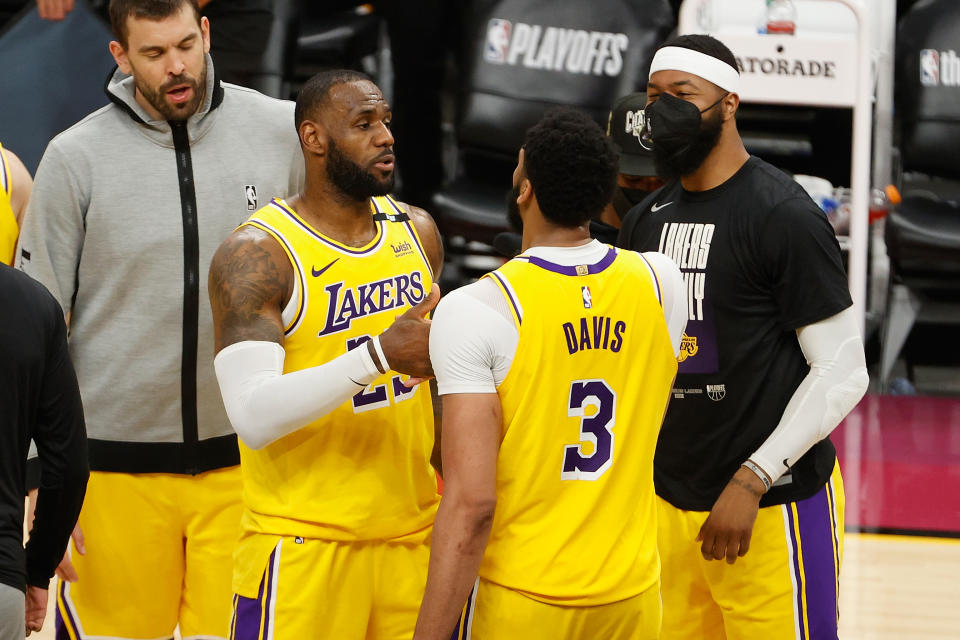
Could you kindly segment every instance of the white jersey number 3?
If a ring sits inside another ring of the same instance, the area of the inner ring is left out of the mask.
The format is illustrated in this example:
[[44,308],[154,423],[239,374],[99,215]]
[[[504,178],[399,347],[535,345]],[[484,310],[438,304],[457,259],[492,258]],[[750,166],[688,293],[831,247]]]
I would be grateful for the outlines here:
[[[615,425],[616,407],[616,393],[604,380],[598,379],[572,381],[570,389],[568,416],[580,418],[580,444],[565,446],[561,476],[561,480],[575,480],[594,481],[601,477],[612,465],[614,449],[614,438],[613,429]],[[588,416],[587,407],[594,408]],[[590,443],[592,447],[584,447],[585,443]],[[589,453],[585,453],[585,449],[589,449]]]

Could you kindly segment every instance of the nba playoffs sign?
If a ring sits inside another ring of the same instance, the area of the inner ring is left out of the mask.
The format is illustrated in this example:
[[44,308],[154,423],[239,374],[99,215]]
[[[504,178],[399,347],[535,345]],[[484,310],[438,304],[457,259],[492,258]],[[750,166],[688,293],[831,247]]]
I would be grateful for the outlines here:
[[947,50],[923,49],[920,53],[920,83],[926,87],[934,87],[938,86],[949,87],[960,87],[960,57],[953,49]]
[[833,107],[851,107],[856,100],[857,80],[857,48],[854,38],[823,36],[788,36],[723,34],[719,36],[736,56],[741,75],[741,101],[756,103],[789,103]]
[[514,66],[565,73],[617,77],[624,67],[624,54],[631,43],[626,33],[591,31],[522,22],[493,17],[488,24],[483,59],[490,64]]

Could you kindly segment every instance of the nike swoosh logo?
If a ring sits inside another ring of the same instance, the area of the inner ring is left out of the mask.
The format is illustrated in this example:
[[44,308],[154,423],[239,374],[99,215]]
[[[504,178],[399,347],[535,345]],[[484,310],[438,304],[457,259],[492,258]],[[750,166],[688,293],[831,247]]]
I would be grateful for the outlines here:
[[657,203],[651,206],[650,212],[656,212],[663,208],[664,208],[674,203],[671,201],[661,205],[661,204]]
[[338,258],[333,261],[319,270],[312,266],[312,274],[314,277],[318,277],[326,271],[334,264],[340,259]]

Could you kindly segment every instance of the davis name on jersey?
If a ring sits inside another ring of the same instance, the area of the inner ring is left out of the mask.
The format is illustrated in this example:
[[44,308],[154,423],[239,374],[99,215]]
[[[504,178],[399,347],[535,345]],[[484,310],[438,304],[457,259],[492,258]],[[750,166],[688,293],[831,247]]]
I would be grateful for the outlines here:
[[407,275],[402,274],[353,287],[344,287],[344,282],[338,282],[325,286],[324,290],[328,295],[326,321],[318,336],[325,336],[349,329],[353,320],[403,306],[406,303],[413,306],[423,300],[426,294],[423,282],[423,274],[419,271],[414,271]]
[[613,322],[610,317],[594,316],[590,319],[583,317],[577,322],[565,322],[562,327],[566,341],[566,346],[569,354],[572,355],[580,351],[595,349],[608,349],[616,354],[620,351],[623,343],[623,336],[626,332],[627,324],[621,320]]

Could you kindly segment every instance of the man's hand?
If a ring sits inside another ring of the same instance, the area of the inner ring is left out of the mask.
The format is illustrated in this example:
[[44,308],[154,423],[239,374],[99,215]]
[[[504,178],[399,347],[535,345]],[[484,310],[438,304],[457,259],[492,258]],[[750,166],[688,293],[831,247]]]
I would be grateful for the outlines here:
[[433,371],[429,356],[429,333],[431,320],[425,318],[436,306],[440,298],[440,289],[435,283],[430,294],[423,300],[400,316],[395,321],[380,337],[380,345],[388,361],[389,368],[400,373],[405,373],[417,378],[427,378],[433,376]]
[[752,532],[758,513],[759,502],[764,493],[764,483],[749,469],[741,467],[731,479],[715,503],[707,519],[701,528],[696,539],[702,542],[701,553],[706,560],[720,560],[725,557],[729,564],[733,564],[738,556],[743,557],[749,549]]
[[54,21],[58,21],[63,20],[74,7],[74,0],[37,0],[37,6],[39,15],[42,19]]
[[[55,572],[58,577],[68,582],[74,582],[78,581],[78,575],[72,563],[71,556],[71,552],[69,546]],[[82,555],[86,554],[84,535],[78,523],[72,532],[71,537],[77,552]]]
[[46,614],[48,599],[48,589],[35,586],[28,585],[26,590],[25,605],[25,612],[26,634],[28,636],[34,631],[41,631]]

